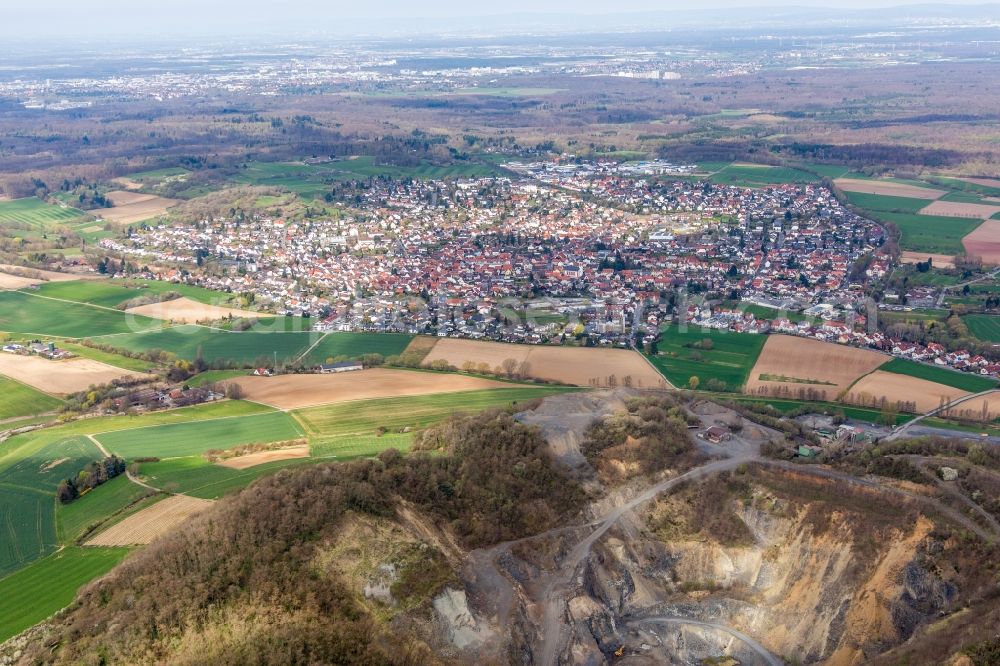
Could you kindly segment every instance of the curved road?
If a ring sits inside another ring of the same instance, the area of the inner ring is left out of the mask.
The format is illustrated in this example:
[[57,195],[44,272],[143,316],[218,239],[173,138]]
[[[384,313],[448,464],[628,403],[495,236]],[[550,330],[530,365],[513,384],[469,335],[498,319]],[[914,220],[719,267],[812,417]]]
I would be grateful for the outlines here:
[[785,662],[771,654],[759,643],[749,636],[727,625],[719,623],[674,616],[653,616],[629,621],[626,626],[637,626],[645,624],[673,624],[694,626],[713,629],[726,633],[740,640],[756,653],[770,666],[785,666]]
[[553,666],[557,663],[558,651],[565,633],[562,617],[565,610],[567,592],[580,564],[587,558],[593,545],[625,514],[657,496],[687,481],[699,479],[733,469],[745,464],[757,464],[837,480],[907,498],[929,506],[974,533],[985,541],[995,540],[1000,534],[988,531],[955,509],[935,499],[908,492],[873,480],[860,478],[833,469],[762,458],[749,450],[735,457],[714,461],[676,477],[662,481],[650,487],[625,504],[608,513],[587,536],[575,545],[560,566],[560,570],[545,587],[540,597],[544,610],[541,632],[541,649],[537,662],[543,666]]
[[541,597],[545,608],[541,632],[542,645],[538,662],[544,666],[550,666],[556,663],[564,629],[561,617],[565,607],[565,593],[578,567],[588,556],[592,547],[622,516],[662,493],[688,481],[698,479],[736,468],[743,464],[752,462],[757,458],[752,454],[745,454],[737,457],[714,461],[673,478],[662,481],[650,487],[625,504],[613,510],[601,520],[596,528],[574,547],[560,565],[561,570],[545,587]]
[[939,414],[965,402],[996,392],[996,388],[991,389],[959,398],[945,405],[918,416],[899,427],[884,439],[890,441],[897,439],[909,428],[926,418]]

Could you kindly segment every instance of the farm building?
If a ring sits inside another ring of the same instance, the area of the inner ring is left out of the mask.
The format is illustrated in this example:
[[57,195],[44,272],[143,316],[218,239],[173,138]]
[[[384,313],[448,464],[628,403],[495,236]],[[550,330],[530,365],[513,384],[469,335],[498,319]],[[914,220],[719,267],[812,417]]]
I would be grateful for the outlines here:
[[339,373],[353,371],[358,371],[363,369],[363,364],[355,361],[346,361],[329,364],[320,364],[319,369],[320,373],[325,374]]
[[719,426],[711,426],[705,431],[705,436],[708,441],[718,444],[731,438],[731,433],[725,427]]

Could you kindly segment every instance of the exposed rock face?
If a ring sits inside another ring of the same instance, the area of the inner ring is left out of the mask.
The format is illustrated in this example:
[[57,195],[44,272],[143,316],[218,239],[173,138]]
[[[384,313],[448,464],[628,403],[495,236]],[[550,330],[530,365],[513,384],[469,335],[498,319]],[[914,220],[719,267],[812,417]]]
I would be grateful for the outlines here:
[[[874,554],[859,555],[855,530],[845,516],[833,514],[825,531],[819,532],[807,518],[807,506],[788,517],[778,517],[756,508],[743,508],[738,513],[754,534],[753,545],[729,547],[707,540],[662,543],[647,537],[636,539],[607,538],[596,547],[582,578],[583,595],[571,601],[569,615],[574,628],[573,654],[590,654],[595,646],[607,657],[624,644],[625,652],[643,659],[634,663],[691,663],[707,657],[732,656],[744,663],[760,663],[760,659],[740,641],[714,628],[680,624],[623,631],[625,621],[650,615],[717,622],[752,635],[773,654],[796,658],[802,663],[855,664],[906,639],[920,622],[947,604],[955,590],[917,564],[921,548],[933,526],[926,518],[885,534]],[[641,647],[651,645],[651,635],[659,636],[659,649]]]
[[488,627],[477,622],[470,610],[465,591],[448,588],[433,600],[433,607],[447,628],[450,641],[457,647],[463,649],[478,646],[493,636],[492,630]]

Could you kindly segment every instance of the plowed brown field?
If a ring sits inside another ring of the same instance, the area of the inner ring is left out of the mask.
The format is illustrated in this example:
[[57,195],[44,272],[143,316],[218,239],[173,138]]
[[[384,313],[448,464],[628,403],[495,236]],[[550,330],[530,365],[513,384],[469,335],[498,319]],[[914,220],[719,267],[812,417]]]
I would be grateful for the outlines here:
[[943,201],[935,201],[919,211],[920,214],[941,216],[966,218],[987,219],[1000,212],[1000,205],[996,205]]
[[403,370],[378,368],[334,374],[281,375],[273,377],[246,376],[228,380],[224,383],[235,383],[242,387],[246,399],[270,405],[282,409],[291,409],[356,400],[504,388],[517,388],[516,384],[460,375]]
[[209,320],[218,320],[229,316],[247,318],[257,318],[265,315],[261,313],[222,306],[209,305],[192,300],[186,297],[134,307],[127,310],[129,312],[157,319],[188,323]]
[[527,375],[534,378],[581,386],[607,386],[609,377],[613,376],[620,385],[624,377],[631,377],[632,386],[646,388],[664,388],[668,386],[666,380],[639,354],[633,351],[621,349],[562,347],[534,345],[522,345],[447,338],[439,340],[424,361],[425,366],[436,360],[444,360],[460,369],[465,362],[485,363],[492,368],[498,367],[507,359],[513,359],[519,363],[527,361]]
[[237,470],[241,470],[265,463],[276,461],[309,457],[309,448],[307,444],[297,446],[257,452],[230,458],[220,461],[216,464]]
[[68,394],[84,390],[92,385],[105,384],[114,379],[125,377],[151,378],[151,376],[114,367],[91,359],[79,358],[61,361],[50,361],[39,357],[0,353],[0,374],[6,375],[47,393]]
[[969,394],[968,392],[919,378],[885,371],[876,371],[864,377],[853,386],[845,398],[845,402],[870,405],[884,398],[891,403],[906,402],[915,403],[917,412],[925,412],[939,407],[943,395],[946,403]]
[[947,191],[887,181],[842,178],[834,179],[835,185],[843,191],[879,195],[923,199],[936,199],[946,194]]
[[[800,389],[811,389],[825,393],[822,399],[833,400],[860,377],[870,372],[887,361],[888,357],[877,352],[812,339],[781,335],[770,335],[751,373],[745,391],[752,394],[781,395],[786,387],[795,398]],[[760,376],[785,377],[789,381],[761,380]]]
[[92,546],[127,546],[148,544],[161,535],[168,533],[188,520],[193,516],[212,505],[212,501],[183,495],[175,495],[160,501],[124,519],[88,540],[85,545]]
[[987,220],[961,240],[969,256],[980,257],[986,264],[1000,264],[1000,220]]

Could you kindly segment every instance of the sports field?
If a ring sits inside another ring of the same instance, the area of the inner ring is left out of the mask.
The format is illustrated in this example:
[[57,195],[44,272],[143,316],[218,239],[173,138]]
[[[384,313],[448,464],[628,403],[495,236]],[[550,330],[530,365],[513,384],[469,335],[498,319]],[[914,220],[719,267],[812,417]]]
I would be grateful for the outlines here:
[[767,338],[763,335],[739,333],[689,326],[683,331],[675,323],[661,329],[661,339],[658,345],[659,355],[648,357],[651,361],[675,387],[687,387],[692,376],[698,377],[700,388],[706,389],[709,381],[714,379],[725,384],[724,390],[737,391],[746,383],[750,370],[756,362]]
[[94,579],[108,572],[128,554],[128,548],[92,548],[68,547],[0,580],[0,643],[41,621],[70,604],[79,588]]
[[0,201],[0,224],[9,223],[23,224],[36,229],[63,224],[74,221],[86,214],[82,211],[72,208],[58,206],[46,203],[34,197],[4,201]]
[[146,330],[159,326],[161,322],[149,318],[72,302],[53,299],[18,291],[0,292],[0,329],[9,332],[81,338]]
[[978,393],[996,387],[998,383],[994,379],[982,376],[897,358],[892,360],[879,368],[883,371],[912,376],[948,386],[972,393]]
[[0,420],[43,413],[57,409],[63,403],[56,398],[41,392],[18,381],[0,375]]
[[967,325],[971,333],[978,339],[990,342],[1000,343],[1000,316],[980,314],[962,316],[962,321]]

